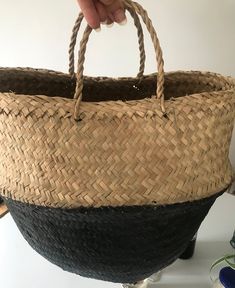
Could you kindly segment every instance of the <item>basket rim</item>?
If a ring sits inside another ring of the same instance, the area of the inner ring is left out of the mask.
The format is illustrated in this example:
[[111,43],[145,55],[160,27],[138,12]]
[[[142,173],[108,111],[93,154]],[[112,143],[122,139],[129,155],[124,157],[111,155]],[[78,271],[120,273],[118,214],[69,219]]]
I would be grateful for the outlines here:
[[[191,75],[198,76],[208,76],[226,81],[226,82],[231,84],[234,88],[235,90],[235,77],[231,76],[225,76],[219,73],[209,71],[205,70],[173,70],[165,72],[165,77],[174,75],[178,74],[187,76]],[[71,78],[72,76],[68,73],[50,69],[42,68],[20,67],[1,67],[0,65],[0,74],[9,71],[9,72],[13,71],[18,72],[33,73],[50,74],[48,75],[61,76]],[[100,82],[104,81],[105,82],[110,80],[111,81],[123,81],[127,80],[128,81],[132,80],[134,81],[138,80],[139,82],[139,78],[135,76],[123,76],[119,77],[99,76],[94,76],[84,75],[84,79]],[[155,72],[151,73],[150,73],[143,76],[143,79],[147,79],[151,77],[155,77],[159,74]]]
[[[0,104],[0,113],[19,115],[24,114],[26,118],[28,114],[36,113],[40,117],[46,115],[50,117],[57,116],[60,118],[73,118],[75,100],[59,96],[35,95],[20,94],[11,92],[0,92],[1,99]],[[128,118],[136,117],[140,118],[153,117],[157,115],[157,117],[162,117],[162,113],[159,101],[153,95],[150,99],[146,97],[142,99],[124,101],[120,100],[116,101],[112,100],[95,102],[88,102],[82,101],[80,119],[84,118],[101,120],[107,117],[116,117],[120,118],[124,116]],[[171,81],[175,77],[179,76],[190,77],[196,76],[207,77],[216,83],[215,79],[221,80],[227,85],[229,85],[230,89],[217,90],[210,92],[202,92],[178,97],[165,100],[166,108],[168,112],[177,106],[177,110],[182,109],[186,107],[192,111],[198,111],[201,107],[203,100],[208,104],[208,110],[215,101],[227,96],[231,99],[231,95],[235,95],[235,78],[228,76],[223,76],[217,73],[212,72],[192,71],[185,71],[179,70],[165,73],[165,77]],[[51,75],[71,78],[70,74],[45,69],[21,68],[4,68],[0,67],[0,74],[6,72],[27,73],[39,75],[43,75],[47,74]],[[139,81],[138,77],[120,77],[116,78],[108,77],[93,77],[85,76],[85,80],[96,82],[131,81]],[[155,80],[157,73],[154,73],[144,76],[143,80]],[[208,86],[214,84],[208,82]],[[207,104],[203,104],[205,110]]]

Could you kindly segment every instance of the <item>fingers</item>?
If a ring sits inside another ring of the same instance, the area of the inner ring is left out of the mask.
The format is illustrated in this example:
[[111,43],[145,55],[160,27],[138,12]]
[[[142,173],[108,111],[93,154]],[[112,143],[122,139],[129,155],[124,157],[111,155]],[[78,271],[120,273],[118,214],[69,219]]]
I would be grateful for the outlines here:
[[115,0],[100,0],[104,5],[109,6],[113,4],[113,3],[118,1]]
[[99,15],[100,21],[102,23],[106,23],[108,19],[108,14],[105,7],[101,2],[97,1],[96,0],[95,5],[96,9]]
[[120,24],[125,24],[127,20],[126,21],[126,17],[125,14],[124,9],[121,8],[112,13],[114,18],[114,21]]
[[114,24],[113,20],[109,17],[108,18],[106,24],[108,28],[112,27]]
[[121,24],[126,22],[125,9],[124,11],[123,5],[121,0],[100,0],[101,4],[102,2],[106,8],[106,10],[109,16],[113,21],[118,23]]
[[84,15],[84,16],[91,28],[96,29],[98,29],[100,26],[100,17],[96,9],[96,7],[93,0],[77,0],[80,7]]
[[106,24],[110,24],[114,22],[116,22],[120,24],[125,24],[126,20],[125,11],[123,7],[122,0],[77,0],[80,7],[84,15],[84,16],[91,28],[96,29],[100,28],[100,24],[103,22],[106,22]]

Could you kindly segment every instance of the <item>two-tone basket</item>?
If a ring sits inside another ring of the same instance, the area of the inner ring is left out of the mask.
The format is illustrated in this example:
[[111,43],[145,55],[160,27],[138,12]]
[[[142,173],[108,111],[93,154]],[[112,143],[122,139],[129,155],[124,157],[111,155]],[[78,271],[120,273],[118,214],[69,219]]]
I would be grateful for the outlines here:
[[[143,279],[173,262],[182,252],[195,233],[217,197],[229,187],[232,181],[233,173],[228,154],[235,116],[235,80],[212,73],[194,72],[174,72],[164,74],[162,54],[156,33],[146,12],[139,4],[126,0],[124,4],[135,20],[138,31],[142,65],[137,78],[96,78],[82,77],[85,51],[91,28],[86,28],[80,48],[77,77],[73,77],[73,59],[77,33],[82,19],[81,14],[74,29],[70,52],[70,75],[45,70],[0,68],[0,192],[22,234],[32,247],[50,261],[66,270],[87,277],[122,283],[132,283]],[[151,36],[158,62],[158,73],[143,77],[144,58],[143,33],[137,14],[141,17]]]

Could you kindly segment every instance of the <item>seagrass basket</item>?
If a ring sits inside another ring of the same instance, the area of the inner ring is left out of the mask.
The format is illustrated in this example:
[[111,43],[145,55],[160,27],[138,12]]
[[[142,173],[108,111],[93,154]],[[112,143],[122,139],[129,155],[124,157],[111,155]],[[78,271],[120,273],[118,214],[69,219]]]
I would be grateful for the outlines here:
[[[79,16],[74,28],[70,49],[70,75],[47,70],[0,68],[0,192],[23,236],[34,249],[50,261],[68,271],[84,276],[113,282],[132,283],[143,279],[173,262],[183,251],[199,227],[217,197],[232,184],[233,172],[228,156],[235,115],[235,80],[212,73],[194,72],[174,72],[164,74],[162,54],[156,33],[146,12],[138,3],[127,0],[123,2],[132,16],[138,31],[141,60],[138,77],[113,79],[105,77],[90,78],[82,76],[86,47],[91,29],[87,26],[80,45],[78,72],[74,74],[74,48],[83,15]],[[143,32],[137,14],[141,17],[149,32],[156,52],[158,74],[143,76],[145,55],[143,41]]]

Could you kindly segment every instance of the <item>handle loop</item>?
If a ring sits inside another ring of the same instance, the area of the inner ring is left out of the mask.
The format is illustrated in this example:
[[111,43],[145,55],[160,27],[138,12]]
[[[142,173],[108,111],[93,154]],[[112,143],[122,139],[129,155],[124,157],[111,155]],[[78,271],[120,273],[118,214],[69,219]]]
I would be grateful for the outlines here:
[[[142,79],[144,74],[146,57],[144,45],[144,35],[140,20],[137,14],[133,9],[127,8],[128,11],[132,17],[134,21],[134,23],[137,29],[138,41],[139,44],[140,60],[139,72],[136,77]],[[69,48],[69,74],[74,77],[75,72],[74,61],[75,57],[74,53],[77,40],[77,36],[81,26],[82,20],[83,22],[84,17],[82,13],[80,13],[75,23],[72,33],[72,35]]]
[[[164,116],[166,114],[164,97],[164,64],[161,47],[158,39],[157,34],[147,13],[139,3],[133,2],[129,0],[124,0],[123,2],[126,9],[130,9],[140,15],[142,19],[146,26],[146,27],[150,34],[154,48],[156,53],[157,67],[158,72],[157,81],[156,95],[157,99],[160,99],[160,103],[161,109]],[[74,99],[76,99],[74,115],[75,120],[79,120],[79,110],[80,104],[82,100],[83,82],[83,75],[84,69],[85,55],[86,49],[90,34],[91,34],[92,30],[89,26],[87,26],[84,33],[82,40],[80,44],[79,58],[78,62],[77,77],[76,89]]]

